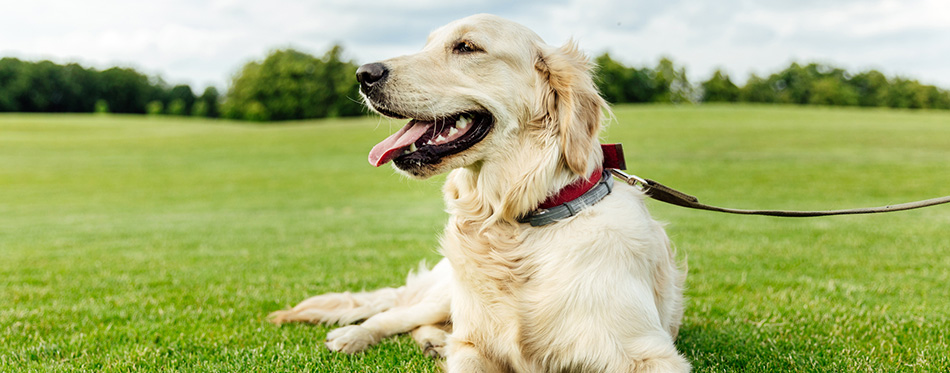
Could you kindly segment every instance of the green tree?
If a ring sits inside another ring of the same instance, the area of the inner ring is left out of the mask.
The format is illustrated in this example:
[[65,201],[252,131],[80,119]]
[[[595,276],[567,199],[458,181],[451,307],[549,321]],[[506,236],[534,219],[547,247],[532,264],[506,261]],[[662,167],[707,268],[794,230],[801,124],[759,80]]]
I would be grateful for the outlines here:
[[161,115],[164,110],[164,104],[159,100],[151,100],[146,106],[146,115]]
[[184,100],[179,98],[177,98],[172,100],[166,108],[165,113],[169,115],[174,115],[181,116],[187,114],[187,106]]
[[859,101],[858,93],[852,86],[847,84],[840,79],[833,76],[826,76],[817,80],[812,83],[808,100],[808,104],[849,106],[858,105]]
[[100,74],[103,92],[101,98],[105,100],[113,113],[145,113],[147,103],[152,100],[155,95],[156,88],[150,82],[148,77],[132,69],[114,67],[104,71]]
[[790,67],[776,74],[771,75],[768,79],[776,94],[776,101],[783,103],[807,104],[810,94],[810,90],[814,76],[807,70],[796,63],[792,63]]
[[169,92],[167,96],[168,100],[167,113],[173,115],[186,115],[190,114],[193,106],[197,99],[189,85],[175,85]]
[[22,98],[29,89],[29,83],[26,68],[26,63],[15,58],[4,58],[0,60],[0,110],[9,112],[14,111],[20,111]]
[[886,106],[887,100],[889,83],[885,75],[878,71],[874,70],[860,73],[854,76],[849,80],[849,84],[854,87],[858,95],[858,105],[867,107]]
[[934,86],[925,86],[924,89],[926,94],[926,98],[928,106],[927,107],[935,109],[950,109],[950,92],[941,90]]
[[94,69],[85,68],[75,63],[61,65],[48,61],[33,62],[23,61],[13,58],[1,58],[0,63],[0,111],[47,112],[96,112],[108,108],[110,112],[125,113],[145,113],[149,102],[158,101],[165,107],[172,99],[181,99],[188,106],[196,100],[188,85],[181,85],[169,90],[164,82],[159,78],[150,78],[132,69],[114,67],[101,72]]
[[632,102],[627,93],[628,87],[632,84],[629,72],[630,69],[618,62],[612,59],[608,53],[604,53],[595,60],[598,67],[595,79],[599,90],[605,99],[610,103]]
[[653,96],[653,101],[658,102],[664,102],[681,103],[692,102],[694,94],[692,87],[688,80],[685,67],[677,68],[673,61],[667,58],[662,58],[654,70],[656,85],[658,92]]
[[[595,82],[607,101],[613,103],[671,102],[670,92],[675,89],[679,89],[678,92],[683,92],[682,87],[692,90],[685,78],[685,70],[676,71],[668,59],[661,60],[659,67],[668,66],[667,70],[663,72],[648,68],[639,68],[628,67],[610,57],[609,53],[605,53],[595,59],[598,68],[595,73]],[[677,87],[673,88],[675,79]],[[677,81],[677,77],[683,77]]]
[[106,114],[110,112],[109,109],[108,103],[104,100],[101,99],[96,101],[95,106],[94,112],[98,114]]
[[768,80],[762,78],[754,74],[751,74],[746,83],[740,90],[740,101],[746,102],[769,103],[775,103],[777,99],[776,91]]
[[234,78],[225,100],[222,110],[224,115],[229,118],[261,121],[272,120],[290,120],[361,114],[362,110],[358,100],[357,85],[355,78],[356,64],[341,60],[342,48],[335,46],[328,51],[322,59],[291,49],[274,51],[264,61],[248,63]]
[[63,96],[62,103],[62,111],[67,112],[88,112],[93,111],[98,107],[98,103],[101,99],[102,93],[101,81],[99,72],[93,69],[87,69],[75,63],[71,63],[62,68],[62,75],[64,84],[60,90]]
[[705,102],[735,102],[739,100],[740,90],[731,80],[728,75],[717,69],[709,80],[701,83],[703,93],[701,101]]
[[923,100],[917,94],[919,84],[915,81],[901,78],[895,78],[890,83],[886,99],[887,106],[894,108],[923,108]]
[[193,110],[192,114],[196,116],[201,116],[213,118],[216,118],[220,116],[220,96],[218,90],[212,86],[208,86],[203,92],[196,102],[196,106],[200,104],[203,106],[202,110]]
[[196,101],[192,108],[190,115],[197,117],[207,117],[208,113],[208,105],[203,101]]
[[327,114],[332,117],[347,116],[357,116],[365,112],[358,93],[359,85],[355,78],[357,68],[357,64],[351,61],[344,61],[342,56],[343,52],[343,48],[339,45],[335,45],[320,58],[325,67],[324,76],[326,89],[334,94],[329,101],[331,102]]

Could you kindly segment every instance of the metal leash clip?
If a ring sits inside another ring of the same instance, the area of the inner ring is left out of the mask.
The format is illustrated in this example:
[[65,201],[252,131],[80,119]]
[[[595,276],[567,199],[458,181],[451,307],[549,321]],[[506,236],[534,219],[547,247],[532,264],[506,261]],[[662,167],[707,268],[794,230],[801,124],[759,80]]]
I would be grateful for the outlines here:
[[649,183],[645,180],[635,175],[630,175],[618,169],[610,168],[609,170],[613,175],[618,177],[630,185],[637,188],[641,191],[646,192],[650,187]]

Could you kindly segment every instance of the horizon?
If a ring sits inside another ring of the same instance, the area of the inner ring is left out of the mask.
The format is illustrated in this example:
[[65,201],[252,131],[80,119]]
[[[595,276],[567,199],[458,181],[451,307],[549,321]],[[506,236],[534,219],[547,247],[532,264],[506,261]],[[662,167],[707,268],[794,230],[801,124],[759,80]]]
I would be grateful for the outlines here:
[[533,28],[548,44],[558,45],[572,39],[592,58],[606,52],[627,66],[652,66],[665,57],[686,68],[689,80],[694,83],[708,79],[719,68],[740,85],[753,73],[765,77],[794,63],[822,63],[854,72],[876,69],[890,77],[902,77],[946,89],[950,88],[950,35],[950,4],[935,0],[813,1],[781,1],[765,5],[734,0],[711,5],[695,0],[676,0],[660,4],[644,2],[624,3],[614,0],[583,4],[575,0],[512,3],[502,2],[445,4],[429,0],[351,4],[335,1],[275,0],[264,5],[246,0],[170,1],[162,4],[96,0],[79,4],[55,0],[39,0],[6,6],[0,17],[0,56],[33,61],[47,60],[62,64],[74,62],[90,68],[129,67],[172,84],[187,84],[199,91],[208,86],[226,89],[232,76],[247,62],[262,60],[272,50],[291,48],[319,56],[336,43],[344,47],[344,59],[365,63],[419,51],[430,31],[450,21],[475,13],[490,12]]

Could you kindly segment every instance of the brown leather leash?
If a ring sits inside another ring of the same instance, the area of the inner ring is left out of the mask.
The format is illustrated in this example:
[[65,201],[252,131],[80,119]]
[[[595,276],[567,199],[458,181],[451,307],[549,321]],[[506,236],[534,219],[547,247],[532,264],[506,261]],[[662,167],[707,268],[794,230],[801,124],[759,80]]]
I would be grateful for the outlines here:
[[619,179],[643,191],[647,196],[660,201],[679,206],[695,209],[713,211],[734,214],[775,216],[780,217],[810,217],[839,215],[880,213],[901,211],[915,209],[942,204],[950,203],[950,196],[942,197],[919,201],[879,207],[820,211],[796,211],[774,210],[749,210],[718,207],[700,203],[696,197],[681,192],[652,180],[641,178],[637,176],[627,174],[617,169],[611,168],[610,172]]

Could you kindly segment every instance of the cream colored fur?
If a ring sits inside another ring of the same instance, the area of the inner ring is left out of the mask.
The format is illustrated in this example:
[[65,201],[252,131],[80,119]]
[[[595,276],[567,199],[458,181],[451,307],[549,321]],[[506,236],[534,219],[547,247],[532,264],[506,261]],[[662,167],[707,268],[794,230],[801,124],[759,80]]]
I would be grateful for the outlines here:
[[[275,322],[297,321],[346,324],[365,319],[361,324],[342,327],[328,334],[328,349],[355,353],[387,336],[410,331],[428,354],[445,356],[448,372],[684,372],[691,368],[673,346],[682,315],[682,286],[686,273],[679,270],[664,228],[650,217],[640,192],[621,183],[602,201],[569,219],[538,228],[516,221],[562,187],[591,174],[602,158],[597,138],[607,106],[592,84],[588,59],[571,43],[559,48],[548,46],[528,28],[490,15],[477,15],[454,22],[433,32],[422,52],[381,62],[390,70],[381,95],[366,98],[372,108],[407,117],[428,119],[473,110],[489,111],[495,119],[494,129],[478,144],[435,165],[400,171],[419,179],[450,170],[443,191],[450,217],[441,241],[444,258],[431,271],[419,270],[403,287],[356,294],[328,294],[307,299],[292,309],[271,314]],[[462,41],[478,47],[479,52],[462,54],[452,50]]]

